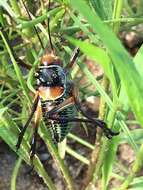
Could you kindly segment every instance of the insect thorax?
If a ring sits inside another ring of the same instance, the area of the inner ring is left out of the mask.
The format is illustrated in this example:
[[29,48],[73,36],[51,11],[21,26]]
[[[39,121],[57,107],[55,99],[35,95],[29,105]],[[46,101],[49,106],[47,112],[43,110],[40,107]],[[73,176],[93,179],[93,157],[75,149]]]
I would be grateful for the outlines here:
[[56,65],[40,66],[38,71],[36,75],[37,81],[37,85],[40,96],[41,97],[45,100],[55,100],[63,96],[66,90],[67,82],[67,78],[64,70],[61,66],[54,64]]
[[35,74],[37,74],[36,79],[37,77],[37,85],[40,86],[52,87],[57,86],[65,87],[66,81],[66,75],[64,70],[61,66],[54,64],[56,65],[40,66],[38,72]]

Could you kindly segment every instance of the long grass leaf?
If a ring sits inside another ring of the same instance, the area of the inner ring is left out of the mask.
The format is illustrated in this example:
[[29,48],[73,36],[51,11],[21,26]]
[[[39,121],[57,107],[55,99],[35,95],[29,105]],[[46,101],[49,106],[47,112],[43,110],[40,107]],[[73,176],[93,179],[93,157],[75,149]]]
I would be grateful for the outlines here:
[[[87,20],[91,26],[94,31],[98,34],[103,42],[107,48],[110,55],[113,61],[115,67],[123,83],[126,90],[126,92],[128,96],[130,104],[136,116],[142,125],[143,123],[142,111],[143,109],[143,98],[142,100],[143,94],[143,84],[139,81],[141,81],[141,77],[138,74],[133,61],[121,44],[121,43],[117,38],[113,32],[104,24],[96,14],[96,13],[92,12],[92,11],[84,1],[80,0],[76,1],[72,0],[71,1],[72,6],[82,14]],[[87,12],[91,12],[88,15]]]

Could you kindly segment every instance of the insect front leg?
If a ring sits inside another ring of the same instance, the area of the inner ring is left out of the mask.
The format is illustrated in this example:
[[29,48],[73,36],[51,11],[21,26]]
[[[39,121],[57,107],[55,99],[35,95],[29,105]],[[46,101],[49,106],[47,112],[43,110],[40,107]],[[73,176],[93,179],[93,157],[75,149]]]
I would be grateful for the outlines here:
[[32,160],[35,154],[36,150],[36,144],[38,132],[38,127],[42,116],[41,105],[38,105],[35,113],[35,117],[34,128],[34,132],[31,145],[30,158]]
[[75,48],[70,59],[70,61],[65,68],[65,69],[69,70],[67,69],[71,69],[71,68],[75,62],[79,54],[80,50],[79,48]]
[[120,132],[115,132],[111,130],[111,129],[107,127],[107,125],[103,120],[97,119],[96,119],[92,117],[87,113],[84,111],[79,100],[78,96],[78,92],[75,86],[73,86],[73,90],[72,93],[74,98],[75,104],[77,108],[85,118],[89,119],[92,123],[101,128],[102,128],[103,131],[107,138],[111,139],[112,137],[118,135],[119,133]]
[[36,94],[34,103],[33,104],[32,108],[31,113],[25,125],[21,131],[18,137],[18,140],[16,146],[17,151],[20,147],[24,134],[32,119],[35,112],[36,111],[39,100],[39,96],[40,95]]

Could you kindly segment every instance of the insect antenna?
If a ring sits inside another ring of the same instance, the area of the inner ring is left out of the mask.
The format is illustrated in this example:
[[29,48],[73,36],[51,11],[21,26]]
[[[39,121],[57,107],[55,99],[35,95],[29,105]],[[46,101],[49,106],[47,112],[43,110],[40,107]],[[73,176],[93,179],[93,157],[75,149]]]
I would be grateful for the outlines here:
[[[51,37],[50,26],[50,16],[48,14],[48,33],[49,41],[52,53],[53,51],[54,53],[54,50]],[[48,9],[48,13],[50,10],[50,0],[49,0]]]
[[[35,26],[33,26],[34,29],[40,43],[43,50],[45,49],[43,43],[37,30]],[[27,7],[26,6],[24,2],[24,0],[21,0],[26,11],[30,20],[32,20],[32,18]]]

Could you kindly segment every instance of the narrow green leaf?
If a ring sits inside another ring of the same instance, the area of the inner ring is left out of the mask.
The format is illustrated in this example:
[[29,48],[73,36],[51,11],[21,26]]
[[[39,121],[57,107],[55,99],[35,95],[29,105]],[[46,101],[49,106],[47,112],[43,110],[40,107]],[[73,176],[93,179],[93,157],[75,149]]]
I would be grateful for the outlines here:
[[27,87],[26,83],[24,79],[21,71],[17,63],[13,54],[6,38],[5,34],[3,30],[0,30],[0,34],[4,42],[8,52],[12,61],[14,68],[14,69],[16,73],[17,78],[19,82],[20,83],[22,88],[23,88],[23,91],[29,103],[30,101],[31,103],[31,100],[29,96],[28,95],[29,91]]
[[[87,20],[91,27],[100,37],[103,42],[107,48],[110,56],[111,56],[114,65],[124,85],[127,94],[129,99],[130,104],[137,118],[142,125],[143,123],[142,111],[143,109],[143,83],[140,82],[142,79],[138,73],[136,69],[133,61],[126,51],[123,47],[121,43],[117,38],[113,32],[103,23],[97,15],[98,14],[94,13],[84,1],[80,0],[76,1],[72,0],[71,1],[72,6],[82,14]],[[89,12],[91,14],[86,14]]]
[[0,119],[6,110],[7,111],[8,108],[6,107],[2,108],[0,110]]
[[102,183],[103,184],[102,187],[107,187],[107,185],[109,181],[112,171],[113,163],[114,165],[116,155],[117,147],[119,142],[119,138],[117,136],[115,139],[114,137],[111,141],[111,142],[108,143],[108,149],[105,153],[106,155],[103,165],[102,170],[103,171],[102,174],[103,174]]
[[109,79],[110,80],[113,92],[114,95],[117,96],[117,90],[115,77],[113,71],[113,64],[112,66],[111,61],[107,53],[108,52],[104,52],[106,51],[102,49],[85,41],[81,41],[73,39],[73,38],[68,37],[66,38],[76,46],[80,48],[83,53],[88,56],[95,61],[100,64],[105,72],[105,73]]
[[[143,129],[142,128],[140,129],[135,129],[130,131],[130,133],[132,137],[136,143],[137,144],[141,144],[142,142],[143,133]],[[119,141],[120,144],[129,143],[130,144],[129,136],[125,135],[127,134],[122,134],[120,137],[120,143]]]
[[127,189],[130,190],[142,190],[143,184],[143,176],[139,176],[139,177],[134,178],[133,182],[131,184],[131,188]]
[[143,79],[143,63],[142,65],[143,57],[143,46],[141,46],[136,55],[134,58],[135,66],[138,72]]

